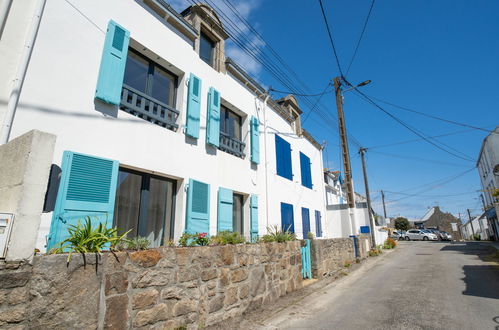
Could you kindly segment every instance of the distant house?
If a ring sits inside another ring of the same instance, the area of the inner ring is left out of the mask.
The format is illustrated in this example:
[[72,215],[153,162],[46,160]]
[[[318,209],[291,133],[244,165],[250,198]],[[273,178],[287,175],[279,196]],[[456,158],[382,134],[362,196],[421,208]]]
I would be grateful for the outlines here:
[[414,221],[414,226],[417,228],[432,228],[451,233],[454,239],[461,239],[461,235],[460,228],[461,224],[459,219],[454,216],[450,213],[446,213],[442,212],[438,206],[434,206],[418,221]]
[[485,212],[462,225],[461,232],[462,238],[467,239],[474,239],[473,236],[475,235],[479,235],[481,240],[490,240],[493,236],[491,229],[489,226],[486,216]]

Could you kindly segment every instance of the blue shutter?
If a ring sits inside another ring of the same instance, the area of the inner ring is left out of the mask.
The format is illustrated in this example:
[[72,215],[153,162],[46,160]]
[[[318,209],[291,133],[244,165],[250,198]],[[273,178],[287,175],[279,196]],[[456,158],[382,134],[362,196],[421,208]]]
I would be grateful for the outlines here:
[[187,198],[186,231],[188,234],[203,233],[209,233],[209,207],[210,185],[208,184],[191,179],[189,179],[189,182]]
[[121,94],[127,57],[130,34],[128,31],[111,20],[108,25],[101,61],[95,97],[107,103],[118,105],[120,104]]
[[250,200],[250,219],[251,223],[250,227],[251,241],[254,242],[257,240],[258,236],[258,196],[256,195],[251,195]]
[[233,231],[233,191],[229,189],[223,188],[219,188],[218,195],[218,223],[217,230],[218,232],[225,231]]
[[322,237],[322,230],[321,215],[320,211],[315,210],[316,229],[316,237]]
[[293,205],[285,203],[281,203],[281,226],[284,231],[288,230],[293,233],[295,232],[294,227],[294,222]]
[[220,134],[220,93],[216,90],[214,88],[210,87],[208,95],[207,116],[207,132],[206,139],[207,143],[217,147],[219,146]]
[[289,143],[280,137],[276,133],[275,137],[276,151],[276,160],[277,174],[292,181],[292,170],[291,151],[291,147]]
[[370,227],[368,226],[360,226],[360,233],[366,234],[370,233]]
[[250,125],[251,147],[251,162],[256,163],[254,164],[259,164],[260,160],[259,145],[259,122],[257,118],[252,116]]
[[303,239],[307,239],[308,235],[308,234],[310,231],[310,218],[309,209],[307,208],[302,208],[302,223],[303,235]]
[[311,189],[312,189],[311,169],[310,158],[304,154],[300,152],[300,159],[301,177],[302,185]]
[[191,73],[190,75],[188,87],[187,113],[186,128],[185,134],[194,138],[199,138],[200,120],[200,109],[201,79]]
[[94,226],[100,223],[106,224],[108,228],[112,227],[113,221],[114,208],[119,165],[118,161],[111,160],[65,151],[63,155],[61,179],[51,225],[47,246],[47,250],[49,250],[68,237],[68,226],[77,224],[79,220],[84,223],[85,217],[89,216]]

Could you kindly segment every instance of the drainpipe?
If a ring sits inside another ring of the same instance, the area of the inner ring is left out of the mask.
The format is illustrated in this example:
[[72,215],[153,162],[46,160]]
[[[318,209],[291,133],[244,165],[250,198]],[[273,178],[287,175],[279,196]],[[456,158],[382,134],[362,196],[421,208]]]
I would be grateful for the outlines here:
[[0,7],[0,40],[3,33],[3,30],[5,26],[6,22],[13,0],[5,0],[1,2]]
[[267,106],[267,102],[269,97],[269,93],[270,92],[266,91],[263,106],[264,128],[264,143],[265,165],[265,187],[266,215],[266,231],[269,225],[269,217],[268,210],[269,212],[268,189],[268,174],[267,141],[267,121],[266,116]]
[[[8,142],[18,103],[22,87],[30,60],[33,48],[39,28],[46,0],[38,0],[35,9],[30,28],[21,57],[16,74],[13,80],[13,86],[8,101],[5,115],[0,132],[0,145]],[[5,23],[6,17],[0,16],[3,21],[0,21],[2,29]],[[11,7],[3,4],[1,15],[3,15],[4,7]],[[6,14],[8,14],[8,9]]]

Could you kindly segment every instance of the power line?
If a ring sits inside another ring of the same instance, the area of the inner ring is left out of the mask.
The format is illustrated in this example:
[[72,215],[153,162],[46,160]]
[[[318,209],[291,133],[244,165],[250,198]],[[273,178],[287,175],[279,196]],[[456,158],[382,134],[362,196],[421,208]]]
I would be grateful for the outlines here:
[[322,0],[319,0],[319,2],[323,18],[325,23],[329,38],[333,50],[334,58],[335,56],[337,66],[341,76],[343,77],[344,76],[342,71],[335,45],[333,40],[331,31],[324,9],[323,5]]
[[383,155],[395,158],[412,160],[416,160],[424,162],[439,164],[444,165],[454,166],[465,167],[469,167],[466,165],[458,164],[446,162],[442,162],[437,160],[423,158],[411,156],[406,156],[397,154],[387,153],[383,152],[373,151],[369,149],[371,153],[380,154],[378,155]]
[[370,16],[375,3],[375,0],[372,0],[371,5],[368,12],[367,16],[364,23],[362,31],[359,38],[352,57],[348,66],[346,74],[348,76],[350,69],[354,61],[356,56],[363,37],[367,27]]
[[330,92],[334,91],[332,90],[327,91],[327,87],[331,86],[331,83],[329,82],[326,87],[326,88],[323,92],[315,94],[305,94],[293,93],[293,91],[284,91],[278,90],[271,88],[269,88],[269,91],[285,94],[292,94],[295,96],[305,96],[309,97],[320,96],[324,95],[326,92]]
[[324,90],[319,96],[314,105],[306,115],[304,119],[302,120],[302,124],[304,124],[307,120],[312,112],[316,109],[316,107],[320,101],[323,95],[327,93],[332,91],[327,91],[328,87],[332,84],[329,82],[326,86]]
[[402,106],[391,103],[378,98],[372,97],[371,96],[372,99],[377,100],[377,101],[391,106],[402,110],[414,113],[437,120],[449,123],[456,125],[473,129],[478,130],[484,131],[489,133],[494,132],[485,128],[479,127],[464,123],[462,123],[447,119],[429,114],[412,109]]
[[[362,96],[367,102],[371,104],[399,123],[400,124],[415,134],[423,139],[430,144],[447,153],[464,160],[474,162],[471,158],[465,155],[465,157],[459,155],[453,152],[446,149],[434,142],[428,137],[423,134],[400,119],[379,105],[375,102],[369,97],[357,88],[353,89]],[[443,144],[442,142],[439,143]],[[446,146],[449,148],[451,147]]]

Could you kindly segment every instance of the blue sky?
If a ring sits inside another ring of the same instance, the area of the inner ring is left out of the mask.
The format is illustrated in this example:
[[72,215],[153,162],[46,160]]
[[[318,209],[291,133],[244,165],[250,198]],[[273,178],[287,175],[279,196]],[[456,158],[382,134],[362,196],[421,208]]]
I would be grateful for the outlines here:
[[[423,112],[481,127],[492,128],[499,123],[498,109],[499,45],[497,37],[499,33],[499,2],[494,0],[467,1],[463,0],[415,1],[377,0],[367,30],[354,63],[347,77],[353,84],[369,79],[373,82],[361,90],[369,95]],[[376,146],[419,138],[372,106],[360,99],[354,91],[345,94],[344,108],[349,133],[367,149],[367,160],[370,188],[375,210],[382,214],[379,190],[386,190],[388,216],[402,215],[412,218],[422,217],[429,206],[438,204],[445,211],[464,214],[469,207],[475,215],[480,212],[481,203],[478,198],[480,183],[476,169],[468,172],[449,182],[445,182],[475,166],[474,162],[462,160],[444,152],[423,141],[378,148]],[[241,13],[306,84],[310,93],[320,93],[331,79],[339,74],[325,28],[318,1],[232,1]],[[346,71],[372,0],[341,1],[323,0],[342,67]],[[387,110],[429,136],[459,132],[437,140],[476,160],[486,132],[473,130],[437,121],[381,104]],[[327,141],[324,160],[332,170],[341,168],[337,128],[324,122],[315,111],[303,125],[319,142]],[[261,82],[276,89],[286,89],[263,67],[234,45],[229,45],[228,53]],[[358,147],[350,143],[355,189],[363,194],[364,190]],[[329,111],[336,116],[333,94],[327,94],[321,99],[322,111]],[[266,44],[250,36],[260,53],[268,50]],[[214,1],[236,22],[237,18],[229,11],[222,0]],[[174,0],[171,5],[180,10],[186,2],[182,0]],[[243,35],[250,33],[242,24],[238,24]],[[311,110],[302,102],[304,116]]]

